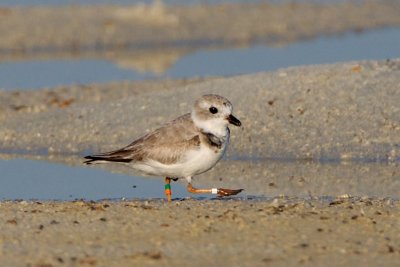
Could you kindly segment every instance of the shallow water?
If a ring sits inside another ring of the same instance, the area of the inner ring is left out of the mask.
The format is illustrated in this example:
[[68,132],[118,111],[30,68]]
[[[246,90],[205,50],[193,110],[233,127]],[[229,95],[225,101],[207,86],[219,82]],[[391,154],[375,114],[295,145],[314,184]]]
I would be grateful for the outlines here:
[[35,89],[43,87],[50,87],[62,85],[76,84],[99,83],[122,80],[140,80],[154,78],[154,75],[146,73],[137,73],[133,71],[122,69],[108,61],[99,59],[85,60],[87,59],[77,60],[43,60],[27,61],[0,63],[0,88],[7,89]]
[[[224,159],[216,166],[217,172],[209,172],[194,179],[194,186],[201,188],[219,187],[232,188],[245,188],[244,192],[232,198],[256,200],[267,199],[279,196],[286,196],[290,198],[305,199],[314,198],[331,199],[338,196],[348,195],[360,197],[399,198],[400,182],[399,161],[393,162],[373,162],[367,161],[347,162],[320,160],[322,161],[302,161],[279,159],[234,160]],[[1,177],[0,182],[0,200],[22,199],[27,200],[67,200],[82,199],[89,200],[112,199],[147,199],[164,198],[164,183],[162,177],[144,177],[128,175],[131,169],[124,168],[122,173],[112,173],[94,166],[88,167],[80,166],[80,160],[76,167],[55,163],[17,158],[9,160],[0,160]],[[173,197],[179,199],[190,197],[198,199],[211,199],[214,195],[192,195],[186,191],[186,181],[172,182]],[[245,175],[236,169],[246,169]]]
[[[164,197],[164,184],[162,178],[145,178],[111,173],[98,168],[82,167],[74,167],[42,161],[29,160],[25,159],[13,159],[11,160],[0,160],[0,168],[1,172],[0,185],[0,200],[13,199],[21,199],[28,200],[32,199],[41,200],[65,200],[84,199],[89,200],[130,198],[160,198]],[[186,188],[177,182],[172,185],[174,197],[182,198],[186,196]]]
[[[140,62],[135,67],[135,63],[142,59],[131,58],[130,69],[121,67],[117,60],[115,62],[100,58],[96,59],[81,58],[73,59],[58,59],[36,60],[5,62],[0,63],[0,88],[6,90],[21,89],[25,90],[62,85],[76,84],[99,83],[124,80],[141,80],[155,78],[161,79],[166,78],[184,78],[196,76],[207,76],[232,75],[274,70],[290,66],[331,63],[342,61],[395,58],[400,57],[400,29],[384,29],[358,34],[349,33],[339,37],[324,37],[312,40],[308,40],[281,47],[273,47],[258,45],[245,48],[231,48],[208,50],[204,48],[177,57],[175,61],[166,65],[170,66],[161,71],[157,68],[153,71],[140,69]],[[149,63],[153,63],[158,59],[151,59]]]

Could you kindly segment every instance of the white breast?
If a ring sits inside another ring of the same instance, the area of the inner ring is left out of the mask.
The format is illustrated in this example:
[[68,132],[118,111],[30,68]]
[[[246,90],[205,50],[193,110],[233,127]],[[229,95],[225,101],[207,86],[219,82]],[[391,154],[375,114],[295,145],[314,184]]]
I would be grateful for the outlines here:
[[227,146],[229,142],[229,133],[226,140],[220,149],[208,146],[207,144],[201,144],[199,149],[187,151],[184,157],[179,162],[172,164],[164,164],[157,161],[150,160],[150,161],[138,163],[135,163],[132,167],[139,170],[151,175],[174,177],[179,178],[190,177],[207,171],[213,167],[220,160],[224,154]]
[[200,149],[195,151],[191,151],[186,155],[185,160],[182,164],[184,164],[184,177],[196,175],[205,172],[214,167],[217,162],[221,159],[225,152],[227,145],[227,140],[220,149],[212,147],[211,148],[205,144],[201,144]]

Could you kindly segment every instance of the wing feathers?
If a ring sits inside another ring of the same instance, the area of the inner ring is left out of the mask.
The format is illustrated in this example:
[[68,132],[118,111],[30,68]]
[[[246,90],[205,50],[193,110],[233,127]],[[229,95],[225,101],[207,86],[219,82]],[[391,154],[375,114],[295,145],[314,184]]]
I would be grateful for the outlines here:
[[164,164],[172,164],[179,161],[184,154],[184,151],[191,149],[197,149],[200,145],[200,138],[193,123],[189,113],[182,116],[158,129],[136,140],[129,145],[121,149],[96,155],[91,155],[84,158],[89,159],[83,163],[91,164],[97,161],[104,161],[128,163],[132,161],[137,161],[154,160]]

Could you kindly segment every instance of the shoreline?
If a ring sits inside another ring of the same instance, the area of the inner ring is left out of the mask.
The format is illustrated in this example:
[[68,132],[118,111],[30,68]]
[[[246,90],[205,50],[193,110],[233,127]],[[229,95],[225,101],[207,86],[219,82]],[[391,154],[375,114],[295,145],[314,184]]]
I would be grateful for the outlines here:
[[[211,170],[196,177],[196,187],[220,187],[245,188],[248,195],[333,196],[347,194],[355,196],[397,196],[400,189],[397,170],[400,156],[400,125],[398,120],[400,97],[400,59],[383,61],[362,61],[286,68],[273,72],[252,74],[232,77],[191,80],[76,86],[30,92],[0,92],[0,146],[3,150],[44,151],[45,155],[36,157],[46,161],[67,163],[73,166],[82,166],[82,158],[78,156],[88,151],[96,152],[111,150],[128,144],[135,138],[190,110],[192,103],[200,94],[214,93],[226,96],[234,105],[234,114],[243,122],[243,128],[231,128],[232,137],[226,157]],[[241,156],[248,158],[292,158],[300,161],[292,164],[276,161],[239,160]],[[112,172],[134,175],[131,169],[109,164],[100,167]],[[338,164],[317,164],[324,159],[331,159]],[[363,159],[372,164],[356,164]],[[373,164],[384,161],[388,164]]]

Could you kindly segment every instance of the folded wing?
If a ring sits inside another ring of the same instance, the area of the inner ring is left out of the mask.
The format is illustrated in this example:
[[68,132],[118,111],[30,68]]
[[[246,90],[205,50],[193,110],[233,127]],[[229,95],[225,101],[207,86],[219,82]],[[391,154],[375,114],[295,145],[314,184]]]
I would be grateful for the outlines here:
[[172,164],[179,161],[184,154],[183,151],[191,149],[198,149],[200,145],[200,138],[192,121],[189,113],[182,116],[158,129],[136,140],[127,146],[123,148],[113,151],[84,157],[88,160],[83,163],[89,164],[105,162],[115,162],[128,163],[133,161],[140,162],[144,162],[148,160],[154,160],[164,164]]

